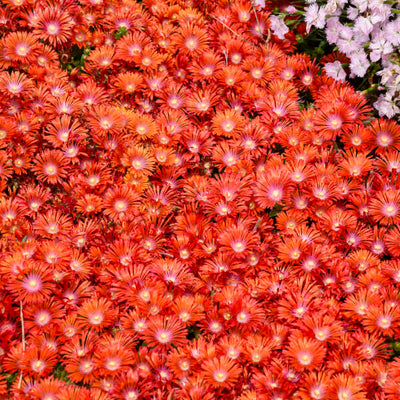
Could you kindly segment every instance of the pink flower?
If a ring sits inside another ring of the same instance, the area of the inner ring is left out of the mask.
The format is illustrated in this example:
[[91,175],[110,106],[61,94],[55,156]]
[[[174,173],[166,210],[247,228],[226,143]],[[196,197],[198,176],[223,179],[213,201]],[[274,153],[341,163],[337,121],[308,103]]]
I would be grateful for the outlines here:
[[257,7],[261,8],[265,8],[265,0],[254,0],[254,6]]
[[384,116],[390,118],[394,117],[394,116],[400,112],[400,108],[394,103],[396,102],[391,99],[387,99],[384,95],[381,94],[378,99],[374,104],[374,106],[378,111],[380,116]]
[[344,81],[346,77],[346,74],[344,70],[340,61],[336,61],[331,63],[327,63],[324,67],[324,68],[326,75],[338,81]]
[[351,54],[351,59],[350,68],[352,73],[356,76],[360,77],[364,76],[369,67],[370,63],[369,62],[366,54],[364,50],[361,49]]
[[289,32],[289,28],[285,25],[283,18],[276,16],[271,16],[270,19],[270,26],[273,33],[277,37],[282,40],[285,38],[285,34]]
[[305,16],[305,20],[307,24],[306,27],[307,32],[309,32],[312,26],[314,26],[321,29],[325,26],[325,21],[326,13],[324,8],[322,6],[321,8],[316,4],[312,4],[309,8],[308,6]]
[[343,27],[343,25],[339,22],[339,18],[337,17],[332,17],[327,19],[327,24],[326,33],[328,42],[332,44],[337,42],[336,41],[338,40],[340,31]]

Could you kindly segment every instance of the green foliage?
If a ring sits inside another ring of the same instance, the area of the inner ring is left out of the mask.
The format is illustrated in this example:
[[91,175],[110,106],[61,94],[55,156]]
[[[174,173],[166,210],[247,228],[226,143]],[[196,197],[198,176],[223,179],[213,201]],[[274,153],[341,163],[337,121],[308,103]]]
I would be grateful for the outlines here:
[[17,378],[18,376],[18,372],[16,372],[11,374],[7,373],[2,373],[7,383],[7,389],[10,389],[11,387],[11,386]]
[[85,62],[88,57],[92,47],[88,44],[86,48],[82,47],[82,48],[76,45],[72,46],[70,54],[64,54],[60,60],[62,68],[68,71],[72,71],[73,69],[78,68],[81,73]]
[[126,27],[122,27],[118,29],[114,34],[114,38],[117,40],[121,38],[126,35],[128,31],[127,31]]
[[76,384],[68,378],[68,374],[65,370],[64,366],[60,363],[55,367],[55,368],[52,373],[52,375],[56,378],[69,384]]
[[324,31],[320,29],[315,29],[313,28],[308,35],[305,36],[297,35],[296,40],[297,40],[296,51],[298,53],[304,53],[309,55],[313,59],[320,61],[322,57],[330,53],[334,50],[334,46],[329,44],[326,38]]
[[283,207],[282,205],[278,204],[277,203],[269,213],[270,218],[271,217],[274,217],[282,211]]
[[188,330],[187,339],[191,340],[196,339],[199,337],[200,333],[200,329],[198,326],[194,325],[190,325],[188,328]]

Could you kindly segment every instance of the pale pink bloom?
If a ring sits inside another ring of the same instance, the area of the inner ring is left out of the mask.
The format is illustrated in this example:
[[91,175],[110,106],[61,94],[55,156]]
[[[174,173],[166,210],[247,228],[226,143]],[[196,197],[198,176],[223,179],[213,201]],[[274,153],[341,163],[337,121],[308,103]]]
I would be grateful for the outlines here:
[[364,50],[361,49],[351,54],[351,60],[350,67],[352,74],[359,77],[363,77],[368,69],[370,64],[368,60],[367,56]]
[[265,8],[265,0],[254,0],[254,6],[257,7],[261,8]]
[[283,18],[278,17],[280,16],[274,16],[274,15],[270,17],[270,26],[272,31],[274,35],[283,40],[285,38],[285,34],[289,32],[289,28],[285,25]]
[[327,63],[324,67],[324,68],[326,75],[338,81],[344,81],[346,78],[346,74],[344,70],[340,61],[336,61],[331,63]]
[[396,114],[400,112],[400,109],[395,103],[392,99],[388,99],[383,95],[381,94],[378,99],[374,104],[374,106],[378,111],[380,116],[385,116],[389,118],[393,118]]
[[306,25],[306,29],[308,33],[313,25],[314,26],[321,29],[325,26],[325,21],[326,13],[323,7],[320,8],[317,4],[312,4],[307,8],[305,16]]

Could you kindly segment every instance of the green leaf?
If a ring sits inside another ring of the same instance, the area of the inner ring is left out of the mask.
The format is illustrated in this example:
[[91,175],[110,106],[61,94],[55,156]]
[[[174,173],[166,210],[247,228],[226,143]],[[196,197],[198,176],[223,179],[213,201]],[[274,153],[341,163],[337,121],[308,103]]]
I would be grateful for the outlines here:
[[127,31],[126,27],[122,27],[118,29],[114,34],[114,38],[117,40],[124,36],[125,35],[126,35],[128,31]]

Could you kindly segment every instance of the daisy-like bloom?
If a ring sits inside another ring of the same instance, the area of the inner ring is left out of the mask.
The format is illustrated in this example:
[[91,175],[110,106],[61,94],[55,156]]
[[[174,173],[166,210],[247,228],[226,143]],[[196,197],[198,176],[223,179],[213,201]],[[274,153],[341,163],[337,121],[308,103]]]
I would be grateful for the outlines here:
[[17,202],[11,199],[6,199],[4,198],[0,200],[0,222],[6,225],[15,223],[19,218],[20,214],[18,209]]
[[165,282],[166,285],[174,288],[179,287],[183,288],[188,287],[193,283],[194,277],[187,267],[186,268],[183,264],[176,260],[164,259],[157,259],[153,261],[152,270],[153,273]]
[[19,96],[25,94],[33,87],[33,83],[28,77],[28,76],[23,73],[16,71],[9,73],[3,72],[0,73],[0,90],[9,96]]
[[67,161],[64,155],[61,151],[57,150],[46,150],[36,156],[36,160],[35,165],[32,169],[35,174],[39,180],[46,183],[55,184],[59,183],[62,179],[66,177],[67,173]]
[[47,301],[27,306],[25,310],[25,324],[27,329],[39,332],[40,333],[47,332],[51,332],[52,326],[59,324],[64,316],[65,312],[64,306],[60,301],[47,300]]
[[96,191],[98,194],[103,192],[111,176],[111,170],[107,167],[105,163],[97,162],[87,162],[82,167],[83,171],[82,182],[90,188],[96,188]]
[[144,317],[142,317],[140,312],[135,311],[131,311],[126,315],[122,317],[121,321],[122,325],[126,331],[131,332],[134,336],[136,339],[136,335],[141,333],[145,331],[147,328],[147,323],[148,319]]
[[221,144],[216,146],[213,151],[212,157],[217,167],[226,168],[232,168],[238,164],[240,160],[240,154],[238,150],[230,146],[226,142],[222,142]]
[[371,215],[375,221],[383,225],[387,225],[396,224],[400,221],[400,190],[386,190],[384,191],[376,192],[370,204],[370,211]]
[[32,345],[27,348],[25,352],[24,357],[22,361],[24,367],[27,373],[31,376],[36,378],[48,376],[55,366],[57,362],[57,353],[55,350],[45,347],[39,350],[36,346]]
[[274,74],[273,62],[270,60],[261,61],[256,58],[250,57],[245,60],[243,65],[243,69],[249,74],[251,80],[253,80],[258,83],[264,85],[269,82]]
[[355,153],[351,152],[346,153],[345,158],[340,164],[340,169],[342,170],[343,176],[347,177],[362,178],[366,174],[371,171],[372,167],[372,162],[370,158],[366,154],[360,153]]
[[60,96],[56,96],[55,99],[50,99],[51,105],[47,106],[50,112],[54,112],[59,115],[67,114],[71,115],[76,112],[82,108],[82,104],[81,100],[68,94]]
[[184,86],[176,84],[171,84],[166,87],[160,95],[159,103],[161,103],[161,107],[167,110],[171,109],[175,110],[183,108],[185,106],[186,92]]
[[335,183],[331,181],[328,177],[322,176],[317,176],[310,184],[309,189],[310,193],[317,201],[324,202],[328,201],[330,199],[334,198],[337,193],[337,188]]
[[289,359],[290,363],[298,370],[310,369],[314,369],[318,368],[321,364],[325,356],[326,352],[326,347],[319,341],[315,339],[310,339],[306,337],[302,337],[301,335],[294,335],[289,339],[289,343],[288,347],[284,351],[285,356]]
[[121,164],[124,166],[129,168],[129,171],[137,176],[144,176],[151,175],[154,170],[155,166],[155,162],[154,153],[149,149],[144,147],[138,146],[128,147],[121,157]]
[[255,249],[258,242],[258,234],[254,230],[250,230],[250,228],[247,223],[239,222],[239,223],[228,227],[219,235],[218,240],[223,249],[233,253],[231,255],[239,256],[243,257],[248,255],[250,251]]
[[143,78],[140,74],[133,72],[125,72],[117,75],[113,80],[113,84],[115,88],[117,93],[123,92],[123,94],[130,95],[142,89],[144,85],[143,84]]
[[146,71],[152,71],[157,70],[159,66],[164,62],[165,56],[161,54],[150,45],[147,45],[141,52],[135,56],[135,63],[142,69]]
[[134,205],[138,199],[138,196],[136,192],[128,186],[124,185],[122,186],[116,187],[109,190],[105,193],[103,207],[104,205],[104,213],[112,219],[122,218],[131,212]]
[[388,303],[386,302],[380,305],[372,305],[366,310],[364,319],[363,320],[363,324],[367,330],[372,333],[378,333],[387,336],[393,335],[398,329],[400,324],[399,311],[399,305],[393,307]]
[[246,201],[250,200],[251,196],[251,192],[249,184],[250,182],[248,177],[244,177],[237,173],[226,173],[226,174],[216,177],[213,182],[213,186],[210,201],[211,202],[215,203],[214,196],[227,202],[235,202],[236,204],[242,201]]
[[393,260],[388,262],[382,267],[386,275],[390,276],[395,282],[400,282],[400,261],[398,260]]
[[95,364],[93,355],[98,344],[98,339],[95,333],[91,331],[77,335],[76,335],[62,347],[61,352],[65,360],[65,368],[70,379],[75,382],[92,383],[97,377],[97,369]]
[[86,194],[77,200],[77,202],[76,207],[77,211],[87,215],[91,215],[92,214],[97,213],[102,210],[102,206],[103,202],[101,197],[93,194]]
[[16,301],[22,301],[24,304],[29,303],[39,303],[49,298],[54,289],[54,285],[51,281],[50,276],[50,271],[48,271],[46,265],[35,262],[30,262],[24,269],[24,273],[21,277],[10,282],[7,287],[13,294]]
[[95,356],[96,365],[99,369],[99,373],[105,373],[108,375],[118,375],[129,370],[130,366],[134,360],[132,351],[127,347],[132,345],[132,341],[128,335],[118,332],[115,337],[111,338],[106,336],[100,340]]
[[218,54],[212,51],[202,52],[202,54],[192,63],[193,64],[189,67],[194,80],[203,80],[210,81],[215,80],[216,74],[221,70],[223,63],[222,57]]
[[176,40],[176,44],[181,52],[184,54],[193,55],[197,55],[202,53],[207,47],[209,40],[207,30],[203,29],[195,24],[189,24],[182,25],[177,34]]
[[88,82],[80,84],[77,89],[77,94],[85,106],[90,106],[98,104],[105,103],[109,98],[109,96],[105,89],[99,86],[94,82],[89,80]]
[[31,395],[39,399],[54,400],[59,399],[58,394],[61,392],[65,385],[65,383],[53,377],[47,377],[49,378],[42,379],[34,384],[30,391]]
[[274,346],[274,340],[270,340],[262,335],[257,334],[253,334],[245,338],[247,339],[243,344],[244,349],[244,353],[249,362],[258,365],[264,365],[270,360],[271,352]]
[[130,370],[120,378],[117,383],[117,387],[114,389],[113,393],[120,398],[130,400],[139,399],[140,395],[146,396],[151,387],[151,383],[143,383],[142,379],[139,375],[138,371]]
[[91,268],[90,263],[86,257],[81,253],[80,254],[79,250],[74,250],[70,257],[69,264],[69,266],[70,270],[82,279],[86,279],[90,274],[91,272]]
[[360,356],[367,360],[376,359],[380,358],[384,359],[389,356],[390,351],[386,343],[385,344],[385,339],[381,338],[378,334],[369,335],[368,333],[362,332],[360,331],[354,335],[355,339],[359,341],[359,345],[358,350]]
[[392,173],[396,173],[400,171],[400,157],[398,153],[394,151],[389,151],[382,155],[376,161],[376,165],[380,173],[383,174],[387,175]]
[[304,318],[317,303],[316,299],[320,296],[321,288],[312,284],[308,279],[301,278],[291,290],[286,297],[281,299],[278,306],[278,317],[294,321]]
[[115,51],[114,47],[108,46],[102,46],[92,51],[89,56],[87,60],[87,66],[85,65],[88,71],[105,70],[109,69],[112,65],[115,57]]
[[62,296],[63,300],[67,307],[75,308],[78,305],[84,300],[90,297],[91,293],[93,289],[89,282],[85,281],[80,284],[69,284],[67,288],[64,291]]
[[78,310],[78,323],[80,327],[84,329],[89,327],[94,330],[103,331],[107,327],[111,325],[114,319],[112,304],[104,298],[96,299],[98,298],[93,298],[84,302]]
[[64,215],[59,211],[54,211],[50,210],[45,214],[39,215],[35,221],[33,226],[35,231],[42,236],[52,238],[56,236],[62,236],[68,234],[72,226],[71,220],[68,216]]
[[35,216],[37,215],[43,205],[49,200],[50,196],[49,190],[40,186],[28,186],[19,191],[17,198],[17,202],[19,209],[24,215]]
[[135,139],[143,140],[143,141],[153,137],[156,133],[157,129],[154,119],[151,115],[142,114],[134,113],[129,113],[128,125],[129,133],[134,135]]
[[343,136],[341,137],[341,141],[343,142],[345,149],[350,148],[355,150],[364,151],[368,149],[368,145],[372,139],[372,134],[369,129],[362,124],[355,125],[350,128],[345,128],[343,132]]
[[61,147],[72,140],[81,140],[86,137],[86,131],[77,121],[72,119],[69,115],[62,115],[60,119],[53,122],[46,127],[48,135],[46,135],[46,139],[55,147]]
[[214,86],[206,87],[207,88],[193,90],[190,94],[189,92],[186,101],[186,109],[190,112],[199,115],[203,115],[208,113],[212,111],[214,106],[218,103],[219,97]]
[[396,149],[400,142],[400,131],[399,127],[395,122],[395,121],[383,119],[377,119],[372,121],[370,129],[373,137],[371,144],[377,146],[376,151],[380,154],[387,152],[387,151]]
[[222,356],[219,358],[212,358],[207,360],[203,362],[202,366],[204,377],[206,381],[210,385],[215,388],[226,388],[236,383],[239,378],[240,370],[235,361],[231,359],[226,356]]
[[186,336],[187,332],[184,324],[176,316],[166,317],[156,316],[149,319],[147,323],[147,329],[141,334],[141,338],[150,346],[158,348],[169,348],[172,346],[176,346],[183,345],[186,341]]
[[157,119],[157,123],[162,132],[166,134],[158,137],[161,145],[167,145],[171,142],[164,140],[168,139],[166,138],[162,140],[163,136],[171,136],[176,135],[182,132],[185,128],[189,126],[190,122],[186,115],[180,110],[171,110],[167,112],[160,113]]
[[337,106],[332,108],[325,111],[321,109],[315,116],[315,123],[318,128],[325,139],[326,140],[332,140],[345,128],[348,123],[348,111],[345,106]]
[[174,151],[172,148],[164,147],[160,147],[162,146],[158,147],[154,147],[154,157],[159,164],[162,165],[167,166],[171,166],[175,164],[176,160],[176,156]]
[[341,373],[331,378],[331,382],[328,393],[329,398],[340,400],[366,400],[367,398],[363,390],[363,386],[358,382],[356,378],[350,375],[343,373]]
[[310,329],[316,340],[323,342],[334,342],[340,339],[344,334],[344,330],[341,322],[336,320],[333,316],[316,313],[312,313],[314,314],[305,316],[304,321],[304,325]]
[[304,387],[299,388],[299,393],[303,396],[304,400],[323,400],[327,399],[329,386],[330,386],[331,374],[329,371],[320,371],[316,372],[309,372],[305,378]]
[[[118,240],[113,243],[109,248],[105,255],[105,259],[110,262],[114,263],[118,263],[123,266],[128,267],[136,258],[140,256],[140,250],[139,246],[131,241],[126,239],[121,239],[123,240]],[[135,269],[134,274],[142,275],[136,271]]]
[[228,89],[238,88],[246,79],[246,74],[243,69],[237,66],[233,65],[234,66],[227,66],[222,69],[217,75],[218,83],[222,86]]
[[119,111],[115,108],[109,105],[98,105],[91,108],[91,112],[89,118],[88,124],[91,129],[90,135],[93,136],[99,135],[104,135],[108,133],[117,133],[121,131],[125,126],[127,121],[125,116]]
[[50,7],[45,7],[38,11],[33,25],[33,32],[36,37],[45,41],[56,47],[62,45],[70,39],[74,23],[69,13],[56,6],[52,6]]
[[186,324],[189,323],[193,323],[201,320],[204,316],[204,308],[200,298],[196,296],[186,295],[178,298],[174,301],[172,308],[174,312],[182,322]]
[[12,32],[5,36],[4,41],[4,50],[7,56],[12,60],[18,62],[26,62],[30,58],[31,58],[33,53],[36,49],[36,39],[32,33],[26,32],[20,32]]
[[297,104],[297,99],[289,96],[283,95],[278,93],[273,95],[266,96],[266,98],[261,101],[259,106],[262,110],[266,111],[271,118],[283,118],[281,119],[290,118],[297,118],[299,114]]
[[182,140],[183,144],[189,153],[184,155],[185,161],[194,161],[198,162],[201,156],[206,157],[211,155],[214,142],[210,137],[209,130],[191,129],[183,133]]
[[148,35],[140,31],[136,30],[137,31],[130,32],[117,42],[117,58],[131,62],[136,60],[138,55],[142,53],[143,49],[151,43],[151,40]]
[[277,170],[272,170],[259,176],[254,189],[255,196],[261,207],[268,208],[273,208],[277,204],[285,201],[290,193],[291,187],[291,181],[289,172],[284,169],[275,169]]
[[385,242],[387,245],[389,252],[391,255],[396,257],[400,256],[400,230],[399,228],[395,226],[393,230],[392,228],[388,233],[385,238]]
[[234,110],[226,110],[223,112],[218,111],[212,121],[213,130],[216,135],[220,135],[229,138],[233,137],[243,128],[244,124],[244,120],[242,116]]

